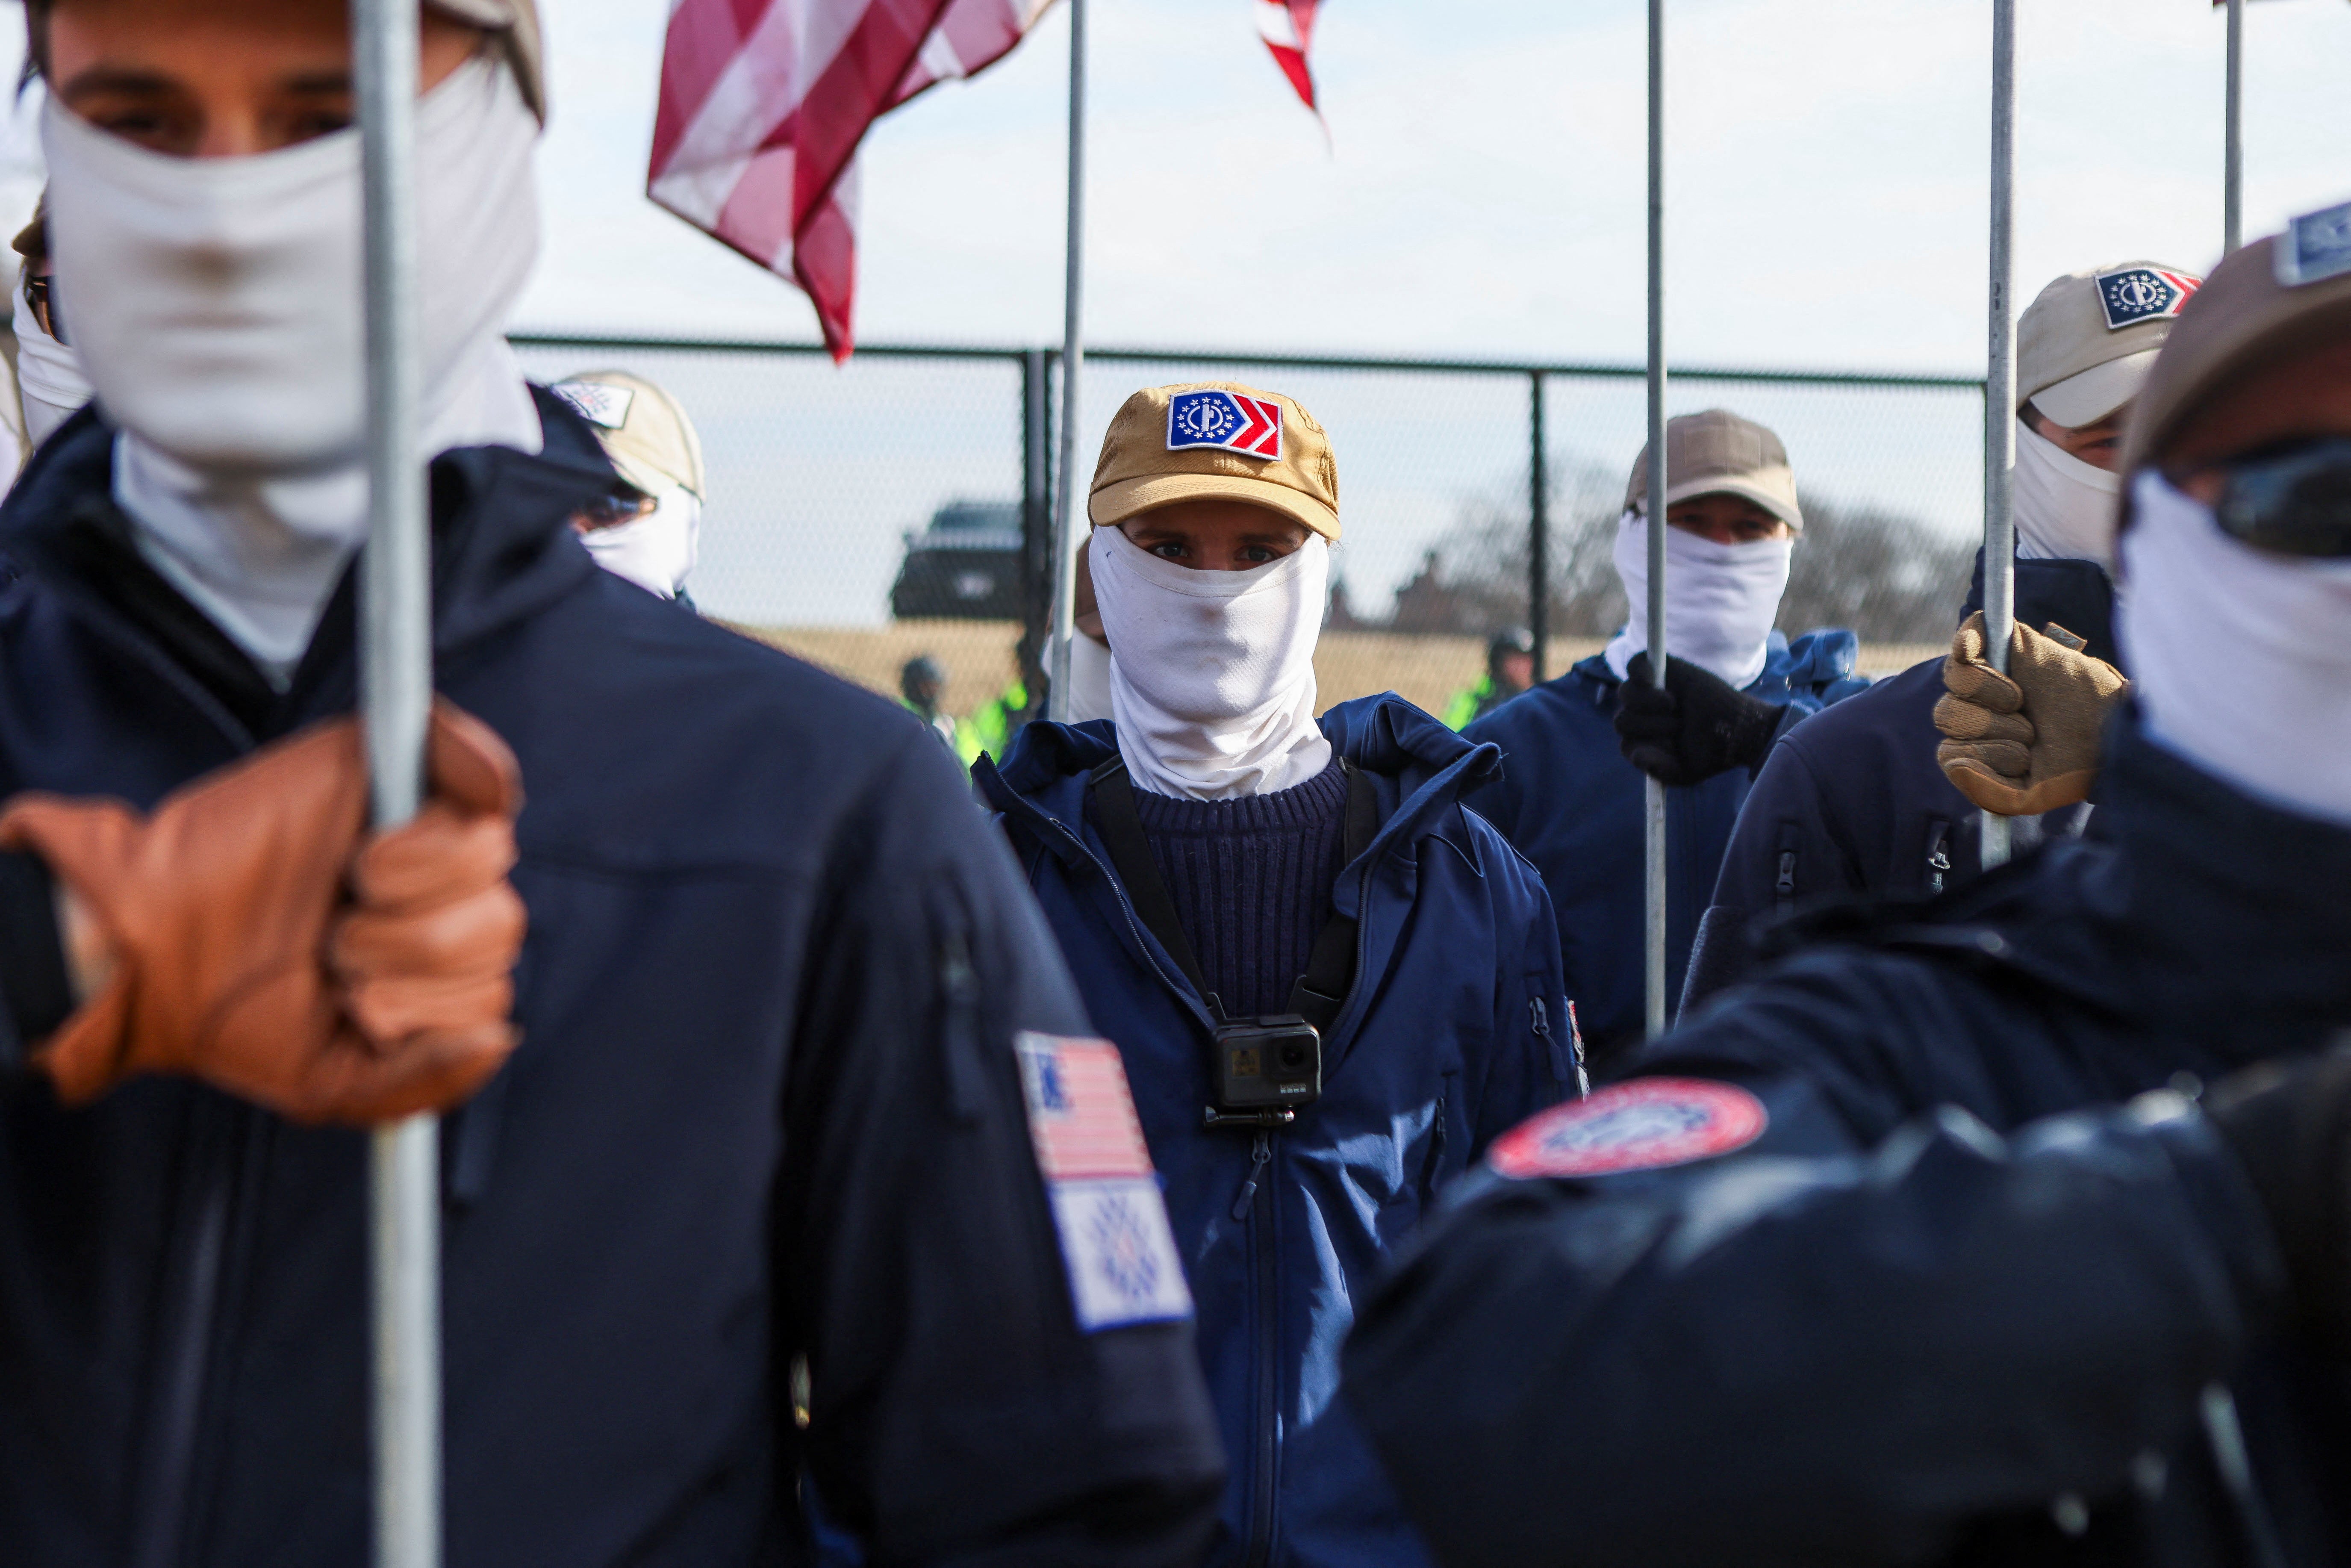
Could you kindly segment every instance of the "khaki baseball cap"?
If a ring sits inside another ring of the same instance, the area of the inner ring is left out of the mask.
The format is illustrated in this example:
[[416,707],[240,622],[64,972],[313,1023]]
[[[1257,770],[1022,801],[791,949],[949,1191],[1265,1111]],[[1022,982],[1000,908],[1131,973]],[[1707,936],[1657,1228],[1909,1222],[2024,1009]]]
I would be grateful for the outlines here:
[[1089,517],[1095,527],[1112,526],[1154,507],[1186,500],[1217,497],[1244,501],[1289,517],[1333,542],[1341,537],[1335,459],[1323,428],[1293,399],[1234,382],[1205,382],[1143,389],[1123,402],[1106,433],[1089,497]]
[[[1671,418],[1667,426],[1667,507],[1702,494],[1730,494],[1748,499],[1787,523],[1792,530],[1801,533],[1803,527],[1790,463],[1782,442],[1771,430],[1723,409]],[[1646,514],[1648,448],[1646,443],[1634,465],[1624,503],[1626,511]]]
[[2241,378],[2307,346],[2351,331],[2351,203],[2295,218],[2284,233],[2252,242],[2224,259],[2182,315],[2145,384],[2125,435],[2122,469],[2126,474],[2154,460],[2187,417]]
[[594,427],[610,460],[625,482],[648,495],[680,486],[706,502],[704,459],[696,431],[682,407],[659,385],[623,371],[597,371],[569,378],[550,388]]
[[2017,412],[2030,402],[2053,423],[2070,428],[2095,423],[2137,395],[2180,311],[2203,282],[2197,274],[2152,261],[2129,261],[2061,276],[2046,286],[2025,310],[2018,324]]
[[527,104],[543,124],[547,116],[543,59],[543,40],[535,0],[423,0],[431,9],[493,34],[515,74]]

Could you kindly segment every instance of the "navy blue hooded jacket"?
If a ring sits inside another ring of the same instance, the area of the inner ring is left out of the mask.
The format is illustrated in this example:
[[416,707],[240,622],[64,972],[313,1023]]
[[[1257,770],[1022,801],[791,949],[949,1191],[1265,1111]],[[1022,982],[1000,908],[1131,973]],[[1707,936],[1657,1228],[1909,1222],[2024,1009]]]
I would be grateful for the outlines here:
[[[1695,946],[1681,998],[1687,1007],[1739,977],[1753,962],[1756,925],[1828,898],[1866,896],[1917,900],[1971,881],[1980,873],[1980,814],[1938,765],[1933,709],[1944,693],[1939,656],[1889,678],[1782,736],[1760,770],[1738,817]],[[2113,588],[2105,570],[2091,561],[2021,559],[2016,562],[2015,609],[2017,622],[2040,630],[2052,621],[2084,638],[2091,656],[2118,664],[2112,630]],[[2032,837],[2077,834],[2092,813],[2087,803],[2018,822]],[[1960,621],[1981,606],[1981,552]]]
[[1550,907],[1536,873],[1459,800],[1497,766],[1493,747],[1473,745],[1394,695],[1340,704],[1321,721],[1336,751],[1372,778],[1383,826],[1365,853],[1341,872],[1332,901],[1359,920],[1357,976],[1326,1040],[1323,1094],[1288,1128],[1269,1134],[1204,1129],[1201,1112],[1211,1103],[1211,1024],[1203,999],[1135,915],[1087,805],[1089,771],[1117,754],[1111,723],[1028,726],[999,770],[984,758],[975,770],[983,795],[1000,813],[1093,1018],[1122,1050],[1196,1301],[1198,1345],[1233,1468],[1213,1563],[1397,1568],[1426,1561],[1360,1434],[1335,1401],[1339,1349],[1359,1296],[1442,1186],[1507,1126],[1564,1092],[1574,1073]]
[[[1621,684],[1602,655],[1592,656],[1467,727],[1466,737],[1502,748],[1502,775],[1469,800],[1540,869],[1558,915],[1567,987],[1589,1051],[1600,1062],[1641,1039],[1645,1009],[1645,776],[1624,758],[1614,727]],[[1693,787],[1667,789],[1667,995],[1679,995],[1686,961],[1751,776],[1735,768]],[[1765,669],[1746,695],[1786,707],[1782,729],[1865,686],[1853,676],[1858,643],[1851,632],[1827,629],[1789,643],[1774,631]]]
[[[2291,1568],[2351,1562],[2351,1373],[2294,1335],[2272,1226],[2237,1158],[2184,1093],[2252,1062],[2318,1051],[2351,1022],[2351,831],[2261,806],[2148,741],[2127,720],[2111,733],[2096,838],[2059,841],[1934,903],[1845,912],[1794,956],[1715,998],[1635,1060],[1646,1092],[1688,1101],[1660,1076],[1739,1086],[1767,1113],[1760,1137],[1689,1163],[1581,1176],[1477,1175],[1364,1312],[1347,1357],[1347,1390],[1439,1556],[1452,1563],[1703,1564],[2260,1564],[2252,1542],[2269,1534]],[[2232,1402],[2251,1457],[2252,1488],[2231,1487],[2214,1460]],[[1624,1144],[1630,1122],[1552,1146],[1567,1165]]]
[[[517,826],[529,935],[517,977],[521,1044],[498,1078],[447,1121],[444,1147],[446,1541],[450,1568],[763,1565],[800,1560],[800,1479],[880,1563],[1186,1563],[1205,1542],[1222,1475],[1187,1324],[1079,1333],[1010,1044],[1016,1028],[1082,1035],[1084,1014],[1014,866],[935,739],[895,706],[665,603],[593,567],[566,518],[611,481],[590,430],[545,394],[546,454],[467,449],[433,465],[437,684],[513,747],[529,798]],[[61,1109],[42,1075],[0,1074],[0,1559],[34,1565],[360,1564],[369,1557],[364,1135],[296,1125],[186,1079],[141,1078],[84,1110]],[[86,413],[46,445],[0,513],[0,547],[20,573],[0,591],[0,789],[119,795],[140,806],[308,721],[351,709],[355,680],[349,577],[283,695],[141,561],[109,492],[111,433]],[[807,1366],[810,1424],[793,1419],[794,1361]]]

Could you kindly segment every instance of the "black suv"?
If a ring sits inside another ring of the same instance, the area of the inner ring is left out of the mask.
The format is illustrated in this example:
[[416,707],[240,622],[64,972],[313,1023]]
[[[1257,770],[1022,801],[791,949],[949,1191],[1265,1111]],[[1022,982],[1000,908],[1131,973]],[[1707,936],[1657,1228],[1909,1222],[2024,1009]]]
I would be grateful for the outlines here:
[[1020,504],[954,501],[936,510],[925,531],[905,536],[907,553],[891,593],[892,614],[898,618],[943,618],[1018,620],[1022,613],[1020,577],[1023,544]]

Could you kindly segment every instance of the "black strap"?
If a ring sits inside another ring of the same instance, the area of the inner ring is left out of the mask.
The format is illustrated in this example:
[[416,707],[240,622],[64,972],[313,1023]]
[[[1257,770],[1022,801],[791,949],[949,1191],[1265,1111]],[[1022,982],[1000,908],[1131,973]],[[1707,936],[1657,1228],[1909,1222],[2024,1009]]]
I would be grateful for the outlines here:
[[[1221,1001],[1209,988],[1148,844],[1123,758],[1113,757],[1089,775],[1097,807],[1097,822],[1113,863],[1139,916],[1207,1003],[1213,1017],[1225,1018]],[[1355,964],[1357,921],[1334,910],[1311,946],[1307,970],[1292,988],[1290,1009],[1322,1031],[1329,1030],[1351,989]],[[1366,773],[1341,759],[1349,788],[1343,830],[1344,864],[1352,864],[1367,850],[1380,825],[1376,794]]]

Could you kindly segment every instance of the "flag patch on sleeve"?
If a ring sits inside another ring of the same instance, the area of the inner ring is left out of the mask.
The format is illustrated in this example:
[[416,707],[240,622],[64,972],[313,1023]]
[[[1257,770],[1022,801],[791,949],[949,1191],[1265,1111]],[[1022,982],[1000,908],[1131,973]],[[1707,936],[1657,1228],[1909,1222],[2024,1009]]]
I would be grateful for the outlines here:
[[1085,1332],[1189,1317],[1193,1304],[1119,1053],[1110,1042],[1022,1032],[1016,1043],[1033,1147],[1047,1187],[1080,1325]]
[[1229,450],[1253,457],[1279,460],[1282,454],[1281,406],[1272,400],[1242,396],[1220,390],[1209,389],[1176,393],[1168,402],[1167,450],[1207,448]]
[[1489,1165],[1501,1176],[1516,1179],[1593,1176],[1667,1167],[1724,1155],[1751,1144],[1768,1127],[1769,1116],[1761,1102],[1742,1087],[1714,1081],[1660,1077],[1619,1083],[1543,1112],[1498,1138],[1488,1155]]

